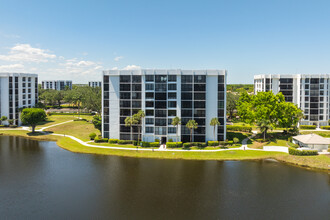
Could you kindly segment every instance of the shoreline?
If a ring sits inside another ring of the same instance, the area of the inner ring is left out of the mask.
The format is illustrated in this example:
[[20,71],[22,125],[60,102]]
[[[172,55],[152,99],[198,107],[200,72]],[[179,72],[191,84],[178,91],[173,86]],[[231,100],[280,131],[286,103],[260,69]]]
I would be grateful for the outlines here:
[[[310,170],[327,172],[330,171],[330,163],[327,167],[316,164],[311,165],[308,160],[312,159],[305,156],[294,156],[279,152],[268,152],[248,150],[244,151],[240,150],[233,150],[214,152],[204,152],[201,154],[197,152],[185,151],[178,152],[168,151],[150,151],[146,152],[139,150],[130,151],[98,148],[97,146],[93,147],[87,147],[68,137],[54,136],[50,134],[31,136],[27,134],[27,131],[21,130],[17,130],[24,134],[5,132],[0,130],[0,135],[21,137],[39,141],[52,141],[56,142],[57,146],[65,150],[75,153],[91,154],[98,155],[119,156],[135,158],[164,159],[198,160],[230,161],[256,160],[273,159],[279,162],[298,167]],[[314,158],[320,156],[308,156]],[[324,157],[328,157],[323,155],[322,155]]]

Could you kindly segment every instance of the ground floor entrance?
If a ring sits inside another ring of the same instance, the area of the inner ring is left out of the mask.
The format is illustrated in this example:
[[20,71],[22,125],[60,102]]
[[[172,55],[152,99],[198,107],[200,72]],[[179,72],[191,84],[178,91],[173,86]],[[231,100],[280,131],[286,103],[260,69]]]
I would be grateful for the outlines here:
[[167,138],[165,137],[161,137],[161,138],[160,142],[161,140],[160,144],[166,144]]

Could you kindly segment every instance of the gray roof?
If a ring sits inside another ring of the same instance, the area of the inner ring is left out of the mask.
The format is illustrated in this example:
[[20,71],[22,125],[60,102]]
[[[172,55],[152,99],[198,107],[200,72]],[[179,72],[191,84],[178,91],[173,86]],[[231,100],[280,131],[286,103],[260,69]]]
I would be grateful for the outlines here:
[[315,144],[328,145],[330,144],[330,140],[328,139],[313,133],[312,134],[300,135],[292,137],[294,139],[305,144]]

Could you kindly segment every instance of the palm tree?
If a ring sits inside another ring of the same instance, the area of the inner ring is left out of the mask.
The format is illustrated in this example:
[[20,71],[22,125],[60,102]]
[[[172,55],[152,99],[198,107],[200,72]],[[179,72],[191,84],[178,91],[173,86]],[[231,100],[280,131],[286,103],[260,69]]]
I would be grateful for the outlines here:
[[263,138],[265,141],[267,132],[269,129],[273,129],[272,128],[270,120],[267,120],[263,119],[257,122],[257,126],[259,127],[261,132],[262,132],[264,136]]
[[198,123],[194,120],[189,120],[186,125],[187,128],[190,129],[190,142],[192,142],[192,134],[193,130],[198,128]]
[[145,114],[143,110],[139,110],[138,113],[133,115],[133,119],[134,117],[137,122],[138,125],[139,123],[138,130],[138,143],[140,140],[140,127],[144,126],[143,125],[143,119],[145,116]]
[[172,119],[172,123],[171,124],[176,127],[176,132],[177,140],[176,140],[178,143],[178,138],[179,140],[178,135],[178,128],[180,124],[181,126],[181,120],[177,115],[176,117]]
[[136,118],[128,116],[129,117],[126,117],[125,121],[125,125],[126,127],[130,127],[131,132],[130,139],[132,139],[132,127],[133,125],[138,123],[136,119]]
[[214,127],[213,131],[214,135],[214,141],[216,141],[215,134],[215,130],[217,125],[218,127],[220,125],[220,121],[219,123],[218,118],[212,118],[210,122],[210,126],[213,126]]

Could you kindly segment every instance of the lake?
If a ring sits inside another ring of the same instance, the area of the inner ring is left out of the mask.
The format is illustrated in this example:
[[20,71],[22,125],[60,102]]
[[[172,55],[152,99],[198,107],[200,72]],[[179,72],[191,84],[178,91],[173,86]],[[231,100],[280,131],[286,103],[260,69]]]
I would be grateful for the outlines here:
[[55,142],[37,141],[16,137],[0,136],[0,219],[67,219],[71,218],[80,219],[222,219],[329,219],[330,213],[330,175],[325,172],[317,172],[304,169],[269,160],[251,161],[202,161],[143,159],[71,153],[57,146]]

